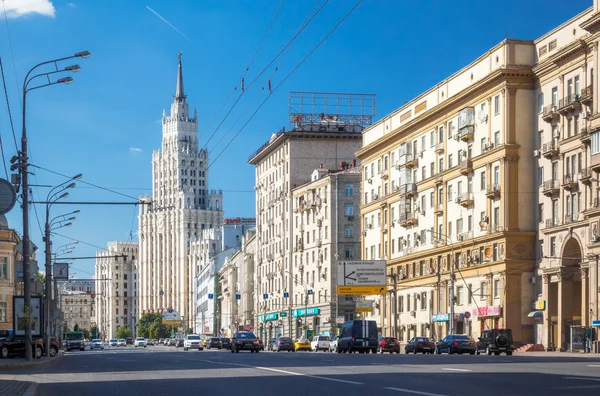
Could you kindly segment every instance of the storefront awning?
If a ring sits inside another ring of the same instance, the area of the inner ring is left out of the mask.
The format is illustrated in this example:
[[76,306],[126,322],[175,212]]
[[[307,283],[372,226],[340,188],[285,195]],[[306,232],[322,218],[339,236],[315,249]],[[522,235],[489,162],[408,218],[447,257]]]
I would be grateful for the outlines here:
[[529,319],[530,318],[542,318],[543,316],[543,311],[533,311],[528,314]]

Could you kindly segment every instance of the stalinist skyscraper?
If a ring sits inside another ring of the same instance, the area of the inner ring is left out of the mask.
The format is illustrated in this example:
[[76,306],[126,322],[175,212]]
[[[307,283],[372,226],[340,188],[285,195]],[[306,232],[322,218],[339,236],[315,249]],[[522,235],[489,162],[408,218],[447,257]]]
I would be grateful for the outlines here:
[[222,224],[223,220],[223,203],[222,192],[208,189],[208,150],[199,148],[197,110],[191,117],[184,89],[181,53],[179,53],[178,69],[175,96],[168,116],[163,109],[162,124],[162,150],[153,152],[152,163],[152,197],[143,197],[150,205],[141,205],[139,219],[139,285],[138,289],[139,313],[158,312],[168,309],[178,311],[183,317],[185,326],[193,328],[195,318],[194,311],[193,281],[197,271],[188,258],[190,242],[199,239],[203,230]]

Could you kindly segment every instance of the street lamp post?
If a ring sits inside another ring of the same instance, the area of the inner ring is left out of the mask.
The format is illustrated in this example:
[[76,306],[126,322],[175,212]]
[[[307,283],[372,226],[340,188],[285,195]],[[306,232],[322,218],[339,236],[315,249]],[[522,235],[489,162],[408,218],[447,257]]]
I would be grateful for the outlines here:
[[[32,357],[31,306],[30,267],[29,211],[28,159],[26,125],[26,98],[29,91],[57,84],[68,84],[74,80],[70,77],[64,77],[52,82],[49,77],[50,75],[64,71],[76,72],[81,68],[77,65],[70,66],[61,70],[58,69],[58,62],[69,59],[78,58],[87,58],[92,54],[88,51],[83,51],[68,57],[60,58],[40,63],[29,70],[24,80],[22,92],[23,96],[22,105],[22,126],[21,151],[19,154],[19,164],[11,169],[20,168],[22,186],[23,250],[24,294],[24,308],[27,319],[25,327],[25,357],[26,361],[30,361]],[[31,73],[39,67],[48,64],[54,64],[56,70],[46,73],[35,75],[30,78]],[[34,78],[46,76],[49,81],[45,84],[29,88],[28,85]]]

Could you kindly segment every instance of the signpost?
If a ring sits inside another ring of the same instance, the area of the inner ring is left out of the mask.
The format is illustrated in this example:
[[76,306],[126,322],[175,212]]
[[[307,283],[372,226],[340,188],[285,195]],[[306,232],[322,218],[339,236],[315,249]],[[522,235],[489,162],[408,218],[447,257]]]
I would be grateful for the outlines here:
[[337,272],[338,283],[337,288],[338,294],[378,294],[382,295],[386,294],[386,260],[373,260],[371,261],[338,261]]
[[167,324],[171,325],[176,324],[181,324],[181,318],[180,313],[171,309],[162,312],[162,324]]
[[369,300],[360,300],[356,301],[356,312],[365,312],[369,313],[373,311],[373,301]]

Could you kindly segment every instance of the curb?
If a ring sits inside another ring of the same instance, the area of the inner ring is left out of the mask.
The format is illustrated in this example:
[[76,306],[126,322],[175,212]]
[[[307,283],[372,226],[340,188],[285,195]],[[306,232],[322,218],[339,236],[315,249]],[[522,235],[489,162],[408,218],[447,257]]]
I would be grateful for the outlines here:
[[57,361],[63,358],[65,354],[63,354],[58,353],[55,357],[51,358],[48,359],[43,362],[39,363],[22,363],[12,364],[0,365],[0,370],[7,370],[14,369],[29,368],[42,367],[48,365]]
[[24,396],[38,396],[39,394],[39,384],[37,383],[31,383],[28,388],[23,395]]

